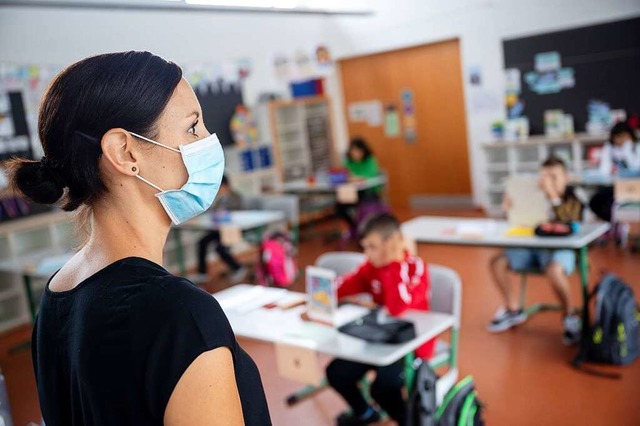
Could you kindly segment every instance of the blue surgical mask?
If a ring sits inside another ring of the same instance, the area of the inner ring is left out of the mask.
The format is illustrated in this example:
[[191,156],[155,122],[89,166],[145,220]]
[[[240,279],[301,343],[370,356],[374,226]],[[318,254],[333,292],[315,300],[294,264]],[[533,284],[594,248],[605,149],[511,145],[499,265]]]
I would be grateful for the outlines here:
[[180,154],[182,158],[188,173],[188,180],[180,189],[170,190],[164,190],[141,176],[135,175],[141,180],[159,191],[156,195],[167,214],[175,225],[179,225],[206,211],[212,204],[220,187],[224,171],[225,162],[222,147],[216,135],[213,134],[205,138],[186,145],[181,145],[176,149],[157,142],[135,133],[129,132],[136,137]]

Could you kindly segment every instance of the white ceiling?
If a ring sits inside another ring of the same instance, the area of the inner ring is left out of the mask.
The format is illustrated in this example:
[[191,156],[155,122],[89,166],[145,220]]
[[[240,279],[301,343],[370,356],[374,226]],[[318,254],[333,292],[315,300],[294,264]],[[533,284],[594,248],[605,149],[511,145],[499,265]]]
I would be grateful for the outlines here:
[[0,0],[0,6],[6,5],[30,7],[81,8],[126,9],[156,9],[218,11],[238,11],[257,12],[290,13],[339,14],[372,14],[372,10],[368,5],[368,0]]

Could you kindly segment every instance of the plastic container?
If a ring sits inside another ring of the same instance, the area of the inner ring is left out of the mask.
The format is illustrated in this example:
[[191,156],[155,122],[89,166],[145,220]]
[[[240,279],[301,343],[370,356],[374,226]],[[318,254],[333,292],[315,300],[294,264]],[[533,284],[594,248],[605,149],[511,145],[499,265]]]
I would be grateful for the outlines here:
[[343,184],[347,182],[349,178],[349,172],[345,169],[333,169],[328,172],[328,180],[331,185],[338,185]]
[[312,79],[299,82],[292,82],[290,86],[293,98],[299,98],[306,97],[324,95],[324,87],[322,79]]

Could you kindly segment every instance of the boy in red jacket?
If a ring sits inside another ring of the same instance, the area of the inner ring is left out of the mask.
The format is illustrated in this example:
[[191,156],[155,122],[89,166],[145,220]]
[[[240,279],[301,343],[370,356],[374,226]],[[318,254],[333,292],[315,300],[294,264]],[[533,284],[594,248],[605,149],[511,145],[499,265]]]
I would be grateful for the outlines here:
[[[368,260],[353,273],[344,277],[338,288],[338,297],[342,298],[357,294],[367,293],[373,296],[373,301],[380,306],[384,306],[391,315],[397,316],[409,309],[429,310],[429,302],[430,290],[427,266],[420,258],[412,256],[406,251],[399,223],[395,217],[385,213],[373,217],[362,225],[359,234],[360,240]],[[351,408],[352,413],[348,415],[344,414],[337,419],[337,425],[364,425],[377,422],[381,418],[377,410],[369,405],[363,397],[358,384],[368,371],[376,370],[376,379],[370,389],[372,398],[400,425],[404,425],[406,414],[406,406],[402,393],[403,383],[403,359],[387,367],[378,367],[339,359],[334,359],[327,368],[326,375],[329,383],[347,402]],[[430,358],[433,353],[434,341],[429,341],[415,352],[419,357]]]

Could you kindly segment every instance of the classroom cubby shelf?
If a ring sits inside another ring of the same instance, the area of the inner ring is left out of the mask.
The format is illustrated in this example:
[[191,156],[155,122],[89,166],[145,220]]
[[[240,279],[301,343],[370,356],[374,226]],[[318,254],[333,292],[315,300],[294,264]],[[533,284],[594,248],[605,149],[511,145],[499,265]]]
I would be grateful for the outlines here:
[[608,135],[592,135],[580,133],[570,137],[564,137],[552,138],[544,136],[532,136],[524,140],[516,141],[495,141],[482,144],[485,155],[486,164],[485,175],[485,187],[486,195],[485,210],[491,216],[498,216],[502,214],[501,206],[505,188],[504,183],[508,176],[518,174],[536,174],[541,163],[551,154],[555,154],[568,161],[569,170],[572,175],[578,176],[585,171],[593,169],[587,160],[587,151],[589,147],[601,145],[608,139]]

